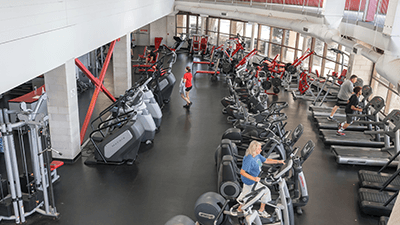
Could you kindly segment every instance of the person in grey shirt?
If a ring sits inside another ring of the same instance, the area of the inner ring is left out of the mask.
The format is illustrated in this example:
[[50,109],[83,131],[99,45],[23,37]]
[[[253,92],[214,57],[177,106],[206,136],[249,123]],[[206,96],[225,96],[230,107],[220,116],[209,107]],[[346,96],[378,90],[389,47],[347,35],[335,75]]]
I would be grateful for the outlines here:
[[357,82],[357,77],[356,75],[352,75],[349,80],[344,81],[340,88],[338,95],[338,99],[335,104],[335,105],[332,110],[330,116],[326,117],[329,121],[333,120],[333,116],[336,112],[340,105],[340,102],[346,101],[348,103],[349,98],[350,98],[353,93],[353,84]]

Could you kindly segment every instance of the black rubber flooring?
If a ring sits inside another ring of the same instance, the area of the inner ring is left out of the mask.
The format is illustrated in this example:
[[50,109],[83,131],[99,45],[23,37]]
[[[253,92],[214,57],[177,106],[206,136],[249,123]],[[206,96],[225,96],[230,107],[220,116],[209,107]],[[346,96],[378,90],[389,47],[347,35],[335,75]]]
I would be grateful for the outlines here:
[[[156,135],[154,144],[141,147],[139,157],[134,165],[111,166],[105,165],[87,166],[83,163],[89,153],[83,152],[81,157],[74,163],[65,165],[58,170],[61,180],[54,184],[57,209],[62,216],[57,220],[35,214],[27,218],[28,224],[93,225],[112,224],[139,224],[144,225],[163,224],[175,215],[182,214],[195,219],[193,208],[197,198],[202,194],[209,191],[216,191],[217,176],[214,160],[214,151],[220,142],[222,133],[231,126],[226,121],[226,116],[221,113],[222,107],[219,100],[229,94],[223,77],[215,82],[211,81],[209,75],[197,75],[191,93],[193,104],[189,111],[183,108],[184,101],[180,98],[177,83],[170,102],[163,110],[163,117],[160,131]],[[315,224],[333,225],[342,224],[378,225],[378,218],[361,214],[357,201],[358,178],[356,173],[360,169],[379,169],[375,168],[341,165],[337,165],[328,147],[324,145],[308,110],[308,102],[300,100],[293,101],[291,93],[281,92],[278,97],[270,98],[275,101],[289,101],[289,107],[284,110],[288,117],[286,129],[294,129],[300,122],[305,126],[305,132],[297,144],[300,148],[310,139],[315,142],[316,148],[304,165],[304,169],[310,196],[309,204],[303,208],[305,214],[296,216],[296,225]],[[172,70],[178,82],[184,73],[184,66],[191,65],[190,60],[185,54],[180,54]],[[82,122],[90,97],[90,93],[80,96],[80,115]],[[111,102],[102,95],[94,112],[98,112]],[[112,74],[104,81],[107,87],[110,78]],[[5,224],[12,223],[1,221]]]

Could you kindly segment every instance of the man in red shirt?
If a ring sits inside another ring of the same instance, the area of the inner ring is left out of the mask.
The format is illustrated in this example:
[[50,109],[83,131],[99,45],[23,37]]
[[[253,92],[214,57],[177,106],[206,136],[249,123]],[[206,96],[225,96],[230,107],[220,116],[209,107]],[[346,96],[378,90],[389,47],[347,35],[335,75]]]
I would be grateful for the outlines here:
[[181,97],[186,101],[186,104],[182,107],[186,108],[190,108],[190,107],[192,104],[189,97],[190,90],[192,89],[192,77],[191,70],[189,66],[188,65],[185,69],[186,73],[184,75],[182,79],[182,81],[185,85],[185,93],[181,93]]

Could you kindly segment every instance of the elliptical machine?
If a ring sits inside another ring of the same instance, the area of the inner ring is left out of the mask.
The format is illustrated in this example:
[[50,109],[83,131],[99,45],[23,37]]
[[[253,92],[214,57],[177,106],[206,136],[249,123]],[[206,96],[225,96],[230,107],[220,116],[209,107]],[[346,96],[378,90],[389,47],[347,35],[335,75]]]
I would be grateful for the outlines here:
[[[226,200],[220,195],[214,192],[208,192],[200,196],[195,203],[195,214],[198,224],[203,225],[231,225],[235,224],[233,218],[236,217],[241,224],[249,225],[256,224],[256,225],[269,224],[294,225],[294,217],[293,204],[286,181],[283,177],[293,166],[295,157],[298,151],[297,147],[290,155],[284,166],[275,172],[267,174],[267,177],[262,179],[260,182],[266,186],[271,187],[277,191],[278,195],[275,199],[266,205],[266,210],[272,213],[271,218],[260,218],[256,210],[253,209],[254,204],[260,200],[264,194],[265,187],[258,188],[249,193],[242,206],[243,213],[236,214],[232,212],[238,207],[238,204],[234,205],[231,204],[230,200]],[[183,216],[176,216],[166,223],[169,225],[176,225],[180,224],[187,225],[191,225],[195,223],[193,221]],[[301,151],[301,156],[309,156],[313,148],[307,144]]]
[[[162,57],[146,71],[148,77],[154,78],[148,84],[148,88],[152,91],[157,102],[162,109],[164,105],[169,103],[173,88],[176,82],[176,79],[174,75],[171,71],[172,70],[172,66],[176,61],[177,56],[175,52],[168,48],[167,46],[163,45],[163,49],[170,51]],[[162,68],[163,63],[164,65],[164,60],[166,56],[170,56],[167,62],[168,67]]]

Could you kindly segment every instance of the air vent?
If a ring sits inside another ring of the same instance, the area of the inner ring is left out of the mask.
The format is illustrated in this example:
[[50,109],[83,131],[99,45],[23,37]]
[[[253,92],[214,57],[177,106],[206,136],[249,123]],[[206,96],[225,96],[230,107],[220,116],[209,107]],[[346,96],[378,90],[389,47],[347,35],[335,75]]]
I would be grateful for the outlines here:
[[352,54],[353,53],[357,55],[360,55],[362,50],[362,48],[361,47],[356,45],[357,46],[353,46],[352,50]]
[[228,16],[228,13],[226,12],[221,12],[221,16]]
[[303,31],[306,32],[308,32],[308,28],[307,27],[303,27]]

